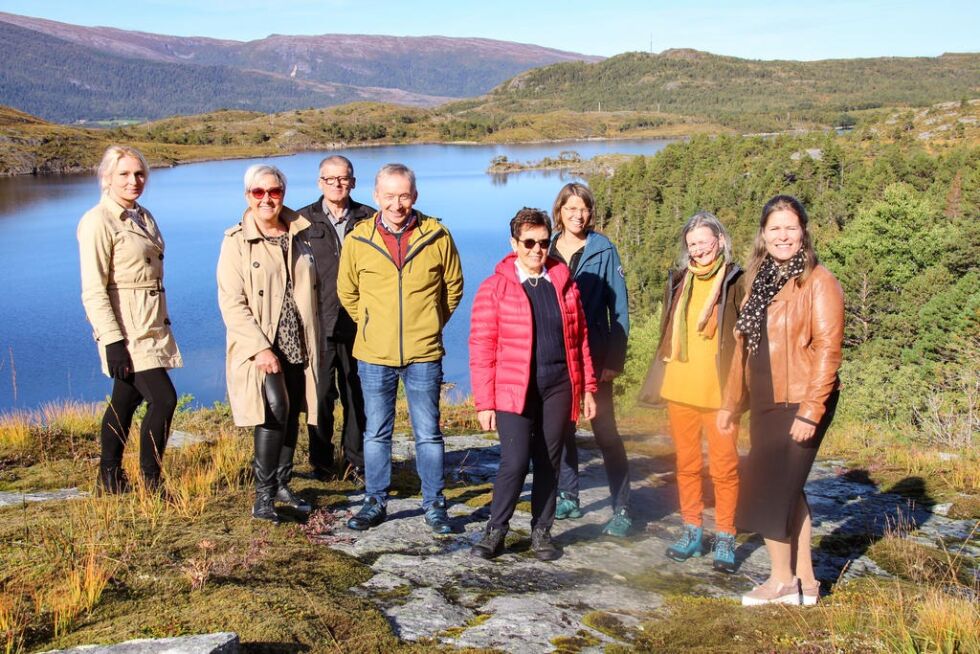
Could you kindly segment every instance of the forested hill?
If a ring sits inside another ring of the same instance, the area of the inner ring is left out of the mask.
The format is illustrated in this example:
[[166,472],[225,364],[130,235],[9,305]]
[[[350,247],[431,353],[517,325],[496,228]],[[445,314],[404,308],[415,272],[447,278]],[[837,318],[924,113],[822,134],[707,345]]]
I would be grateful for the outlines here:
[[841,112],[895,105],[924,106],[945,100],[976,97],[980,92],[980,54],[947,54],[931,58],[883,58],[812,61],[766,61],[739,59],[692,50],[669,50],[660,54],[626,53],[595,63],[562,63],[529,71],[495,88],[482,110],[502,110],[512,113],[543,112],[564,109],[575,111],[652,111],[701,117],[744,131],[777,131],[792,127],[794,122],[806,121],[827,125],[836,124]]
[[[799,197],[807,208],[819,258],[839,279],[847,296],[842,406],[845,414],[875,425],[875,429],[932,447],[969,449],[978,428],[978,389],[980,385],[980,164],[980,100],[969,103],[946,103],[926,110],[896,114],[846,135],[814,134],[770,138],[737,136],[701,137],[669,146],[652,158],[639,157],[617,169],[611,178],[596,176],[589,180],[597,198],[597,224],[620,247],[634,316],[650,316],[659,304],[668,270],[677,258],[679,232],[686,219],[699,210],[713,211],[731,232],[736,260],[745,265],[765,201],[784,192]],[[644,373],[652,352],[635,356],[626,384]],[[643,326],[631,335],[631,347],[643,345]]]
[[530,45],[485,39],[343,35],[294,36],[276,35],[250,42],[142,33],[103,27],[84,27],[0,12],[0,102],[56,122],[116,119],[145,120],[231,108],[272,112],[299,108],[331,106],[355,100],[372,100],[431,107],[448,99],[483,94],[501,82],[532,67],[573,60],[595,61],[599,58]]

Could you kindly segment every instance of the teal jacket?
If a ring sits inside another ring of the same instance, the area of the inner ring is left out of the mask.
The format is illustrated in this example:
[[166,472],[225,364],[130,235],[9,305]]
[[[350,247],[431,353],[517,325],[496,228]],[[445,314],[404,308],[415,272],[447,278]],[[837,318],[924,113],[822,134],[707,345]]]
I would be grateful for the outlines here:
[[609,239],[600,233],[592,231],[587,234],[586,244],[573,278],[579,290],[588,328],[588,340],[597,379],[604,368],[620,372],[624,369],[630,324],[625,274],[617,249]]

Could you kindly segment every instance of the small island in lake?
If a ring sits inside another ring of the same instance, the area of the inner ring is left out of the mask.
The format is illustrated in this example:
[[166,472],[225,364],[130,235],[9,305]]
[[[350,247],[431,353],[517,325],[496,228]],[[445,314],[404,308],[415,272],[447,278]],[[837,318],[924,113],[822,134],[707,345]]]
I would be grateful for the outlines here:
[[610,175],[621,164],[632,159],[638,155],[618,154],[599,155],[584,161],[578,152],[570,150],[560,151],[557,158],[546,157],[538,161],[519,162],[510,160],[506,155],[500,155],[493,158],[486,172],[493,175],[507,174],[533,170],[566,170],[574,174],[582,176],[601,174]]

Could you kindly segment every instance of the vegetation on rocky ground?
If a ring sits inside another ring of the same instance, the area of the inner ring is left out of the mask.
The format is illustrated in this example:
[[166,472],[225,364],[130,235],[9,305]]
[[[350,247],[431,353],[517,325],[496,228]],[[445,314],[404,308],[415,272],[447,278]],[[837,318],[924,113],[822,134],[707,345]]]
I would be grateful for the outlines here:
[[668,269],[673,265],[681,226],[696,210],[712,210],[731,232],[737,261],[746,261],[764,201],[778,193],[795,194],[807,207],[818,256],[839,278],[846,295],[845,355],[841,373],[844,389],[832,434],[823,444],[823,455],[849,458],[886,483],[908,476],[921,477],[929,495],[975,513],[976,505],[958,495],[956,489],[980,490],[980,460],[975,441],[980,425],[980,226],[980,101],[945,104],[917,112],[897,113],[844,135],[697,138],[671,145],[654,157],[637,157],[621,165],[613,175],[589,178],[597,197],[597,224],[617,243],[624,262],[635,317],[626,372],[618,381],[618,392],[628,405],[642,379],[658,337],[660,300]]

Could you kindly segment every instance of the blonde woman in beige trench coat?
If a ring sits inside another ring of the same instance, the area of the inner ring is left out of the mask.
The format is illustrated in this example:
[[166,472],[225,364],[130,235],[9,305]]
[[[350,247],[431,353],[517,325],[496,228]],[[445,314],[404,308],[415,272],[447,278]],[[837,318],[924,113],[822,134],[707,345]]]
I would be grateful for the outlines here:
[[148,179],[148,167],[142,153],[132,148],[113,145],[105,151],[98,173],[102,194],[100,202],[82,216],[77,229],[79,248],[83,305],[97,343],[103,372],[114,379],[110,402],[102,419],[99,487],[103,492],[120,493],[129,486],[122,467],[122,457],[135,410],[145,399],[147,406],[140,433],[140,466],[145,486],[154,491],[160,488],[162,459],[177,401],[176,392],[166,370],[182,366],[181,356],[174,339],[167,310],[163,281],[164,241],[152,214],[137,203]]
[[219,306],[227,329],[226,374],[229,397],[235,424],[254,427],[253,469],[257,491],[252,511],[253,518],[279,522],[275,501],[307,513],[312,507],[288,488],[297,438],[300,412],[307,411],[307,423],[316,424],[318,359],[316,275],[313,255],[306,236],[310,221],[283,206],[287,180],[279,168],[258,164],[247,169],[244,180],[247,208],[240,223],[225,231],[217,268]]

